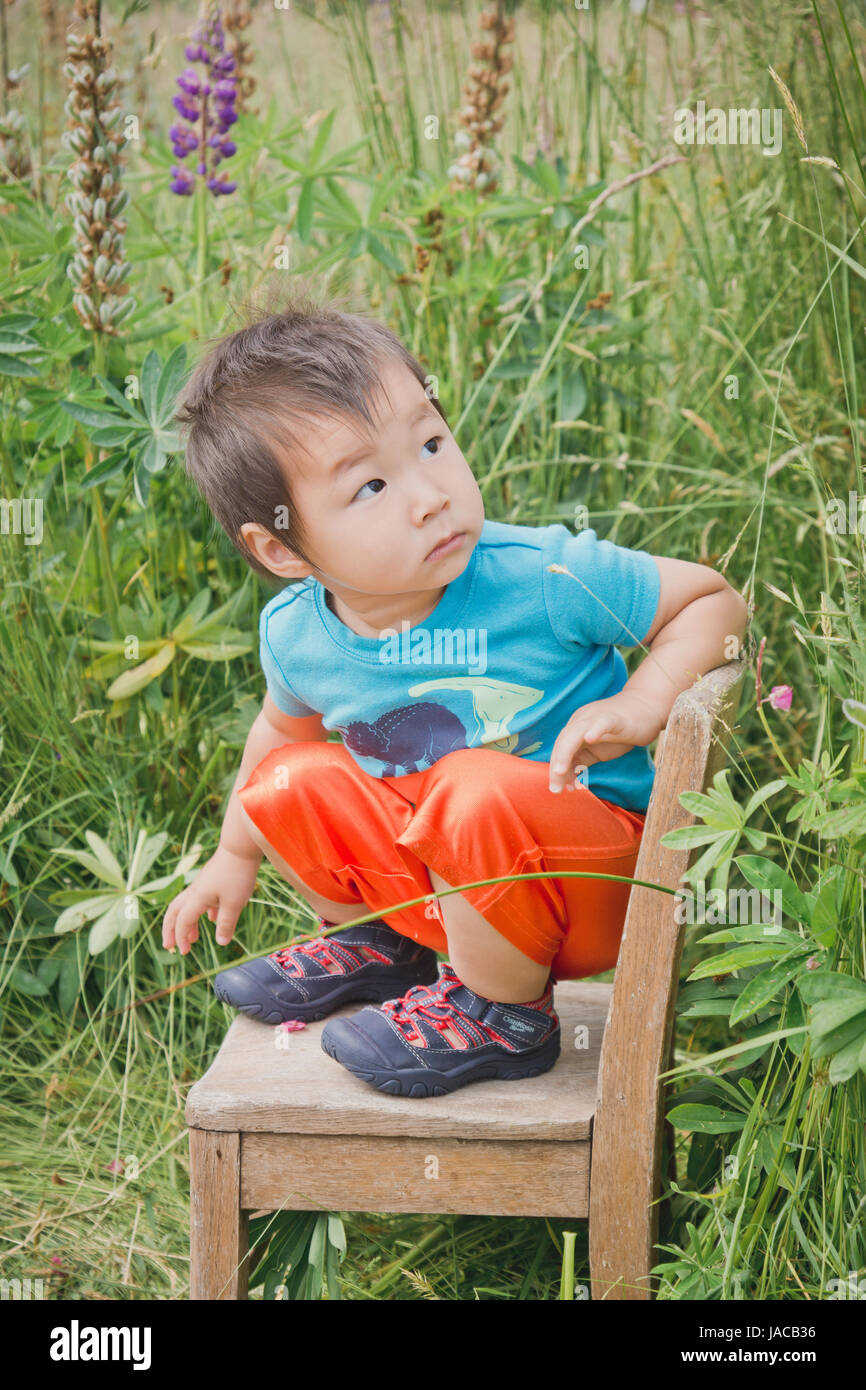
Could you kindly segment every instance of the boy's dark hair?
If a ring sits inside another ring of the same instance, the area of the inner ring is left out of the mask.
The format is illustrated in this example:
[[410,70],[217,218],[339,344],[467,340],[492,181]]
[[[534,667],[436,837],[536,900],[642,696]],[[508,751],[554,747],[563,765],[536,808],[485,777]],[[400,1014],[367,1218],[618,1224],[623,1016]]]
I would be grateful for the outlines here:
[[[341,312],[333,295],[327,303],[317,303],[308,288],[288,298],[279,290],[281,308],[274,311],[258,302],[239,307],[246,326],[220,339],[198,363],[176,399],[175,422],[189,430],[185,442],[185,469],[234,546],[256,572],[272,582],[282,582],[256,559],[239,530],[245,522],[256,522],[309,564],[307,537],[274,445],[284,457],[300,446],[290,427],[309,413],[354,423],[362,418],[371,429],[375,422],[369,404],[382,389],[379,378],[382,365],[389,359],[403,362],[416,377],[447,425],[439,400],[428,391],[424,368],[385,325],[359,314]],[[287,509],[288,526],[277,527],[278,509]]]

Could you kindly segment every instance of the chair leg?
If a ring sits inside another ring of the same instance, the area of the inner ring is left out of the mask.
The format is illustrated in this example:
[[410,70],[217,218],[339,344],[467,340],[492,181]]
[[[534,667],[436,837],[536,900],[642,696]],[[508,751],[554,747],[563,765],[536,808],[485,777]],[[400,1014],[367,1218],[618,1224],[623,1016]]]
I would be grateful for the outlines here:
[[190,1206],[190,1300],[246,1300],[249,1263],[248,1220],[240,1204],[240,1137],[238,1133],[202,1130],[193,1128],[190,1132],[191,1201]]

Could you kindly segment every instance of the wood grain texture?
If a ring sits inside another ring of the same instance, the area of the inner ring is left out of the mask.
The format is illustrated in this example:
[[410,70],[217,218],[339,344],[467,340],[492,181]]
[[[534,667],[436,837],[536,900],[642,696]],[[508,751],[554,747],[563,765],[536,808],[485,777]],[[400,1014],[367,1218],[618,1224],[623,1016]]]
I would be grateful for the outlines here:
[[213,1133],[191,1129],[190,1134],[190,1300],[237,1300],[246,1298],[248,1270],[248,1222],[240,1197],[240,1136],[236,1133]]
[[[240,1015],[233,1020],[218,1054],[205,1076],[189,1090],[186,1106],[187,1124],[200,1129],[274,1133],[358,1135],[564,1141],[589,1140],[596,1098],[601,1043],[612,985],[604,982],[568,981],[555,986],[555,1007],[560,1020],[562,1047],[560,1058],[550,1072],[526,1080],[477,1082],[450,1095],[418,1100],[385,1094],[353,1075],[321,1049],[321,1035],[327,1020],[309,1024],[303,1031],[290,1033]],[[330,1017],[357,1013],[359,1004],[346,1006]]]
[[340,1136],[251,1133],[242,1137],[241,1202],[245,1208],[443,1213],[586,1218],[588,1214],[590,1144],[548,1142],[354,1136],[348,1144]]
[[[652,1204],[659,1194],[664,1091],[657,1075],[668,1066],[684,928],[675,921],[675,898],[648,888],[633,887],[630,897],[602,1049],[593,1137],[589,1227],[593,1298],[647,1299],[655,1292],[649,1276],[658,1229],[658,1208]],[[736,662],[708,673],[701,682],[678,697],[657,748],[655,780],[634,877],[676,889],[691,856],[689,851],[663,848],[660,837],[672,829],[693,824],[696,818],[678,805],[681,790],[703,788],[723,764],[742,686],[743,662]]]

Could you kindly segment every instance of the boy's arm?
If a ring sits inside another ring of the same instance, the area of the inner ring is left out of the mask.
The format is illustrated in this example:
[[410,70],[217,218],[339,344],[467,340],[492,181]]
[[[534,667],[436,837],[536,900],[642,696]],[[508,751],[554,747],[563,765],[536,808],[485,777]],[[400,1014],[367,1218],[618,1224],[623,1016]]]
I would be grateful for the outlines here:
[[222,826],[219,843],[221,847],[242,857],[261,861],[262,852],[249,836],[243,811],[237,792],[246,782],[254,769],[273,749],[298,741],[327,741],[329,734],[318,714],[299,718],[286,715],[276,705],[270,695],[266,692],[262,709],[253,722],[247,738],[238,775],[234,784]]
[[706,672],[729,661],[732,638],[738,648],[748,622],[748,604],[721,575],[707,566],[666,557],[653,557],[660,574],[660,593],[655,617],[642,645],[650,650],[618,695],[593,702],[575,712],[555,741],[550,760],[550,791],[558,792],[569,785],[573,766],[619,757],[631,747],[651,744],[665,725],[677,696]]
[[660,593],[656,616],[643,642],[650,650],[620,692],[641,700],[653,710],[659,722],[658,733],[664,727],[677,696],[694,684],[698,677],[730,660],[732,640],[737,653],[748,622],[748,604],[720,574],[704,565],[656,556],[655,561],[660,573]]
[[274,749],[298,741],[325,741],[329,735],[318,716],[295,718],[284,715],[266,694],[262,710],[253,722],[247,738],[239,772],[231,793],[217,849],[188,886],[177,895],[168,906],[163,922],[163,946],[170,951],[177,947],[184,956],[199,937],[198,921],[205,913],[215,925],[217,942],[225,946],[231,939],[239,916],[254,890],[262,852],[249,835],[238,793],[256,766]]

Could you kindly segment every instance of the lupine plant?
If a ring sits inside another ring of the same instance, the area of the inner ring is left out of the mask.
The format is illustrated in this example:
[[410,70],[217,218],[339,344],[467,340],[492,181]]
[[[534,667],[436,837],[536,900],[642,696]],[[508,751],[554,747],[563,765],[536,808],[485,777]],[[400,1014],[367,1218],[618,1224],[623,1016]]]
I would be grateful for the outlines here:
[[173,104],[180,118],[169,130],[174,155],[178,162],[172,169],[171,191],[180,197],[196,196],[196,240],[197,254],[196,277],[198,302],[199,334],[203,336],[205,324],[204,287],[207,257],[207,192],[214,197],[230,195],[238,186],[218,166],[236,153],[237,146],[231,136],[231,129],[238,119],[236,108],[237,92],[235,57],[228,51],[219,8],[212,5],[184,50],[189,65],[176,80],[180,91],[173,97]]
[[[177,80],[181,92],[172,99],[183,123],[177,122],[169,130],[175,156],[180,162],[195,154],[195,174],[204,179],[207,188],[215,196],[235,191],[237,184],[229,179],[224,172],[216,173],[219,163],[236,153],[236,145],[230,137],[231,126],[237,121],[236,103],[235,59],[227,50],[219,9],[213,9],[206,20],[196,28],[193,42],[186,46],[185,55],[189,62],[202,65],[202,73],[190,65]],[[179,164],[173,168],[172,192],[184,196],[192,195],[195,185],[195,177],[186,165]]]
[[73,305],[84,327],[99,335],[116,336],[119,324],[134,310],[135,302],[126,283],[131,267],[124,257],[123,235],[127,224],[121,216],[129,198],[119,181],[120,156],[125,141],[120,130],[124,114],[117,94],[118,76],[111,62],[111,41],[99,31],[98,24],[94,31],[81,34],[70,32],[67,37],[67,61],[63,68],[70,86],[65,108],[70,126],[62,135],[63,144],[75,155],[67,173],[75,189],[65,200],[73,216],[78,249],[66,269],[74,287]]

